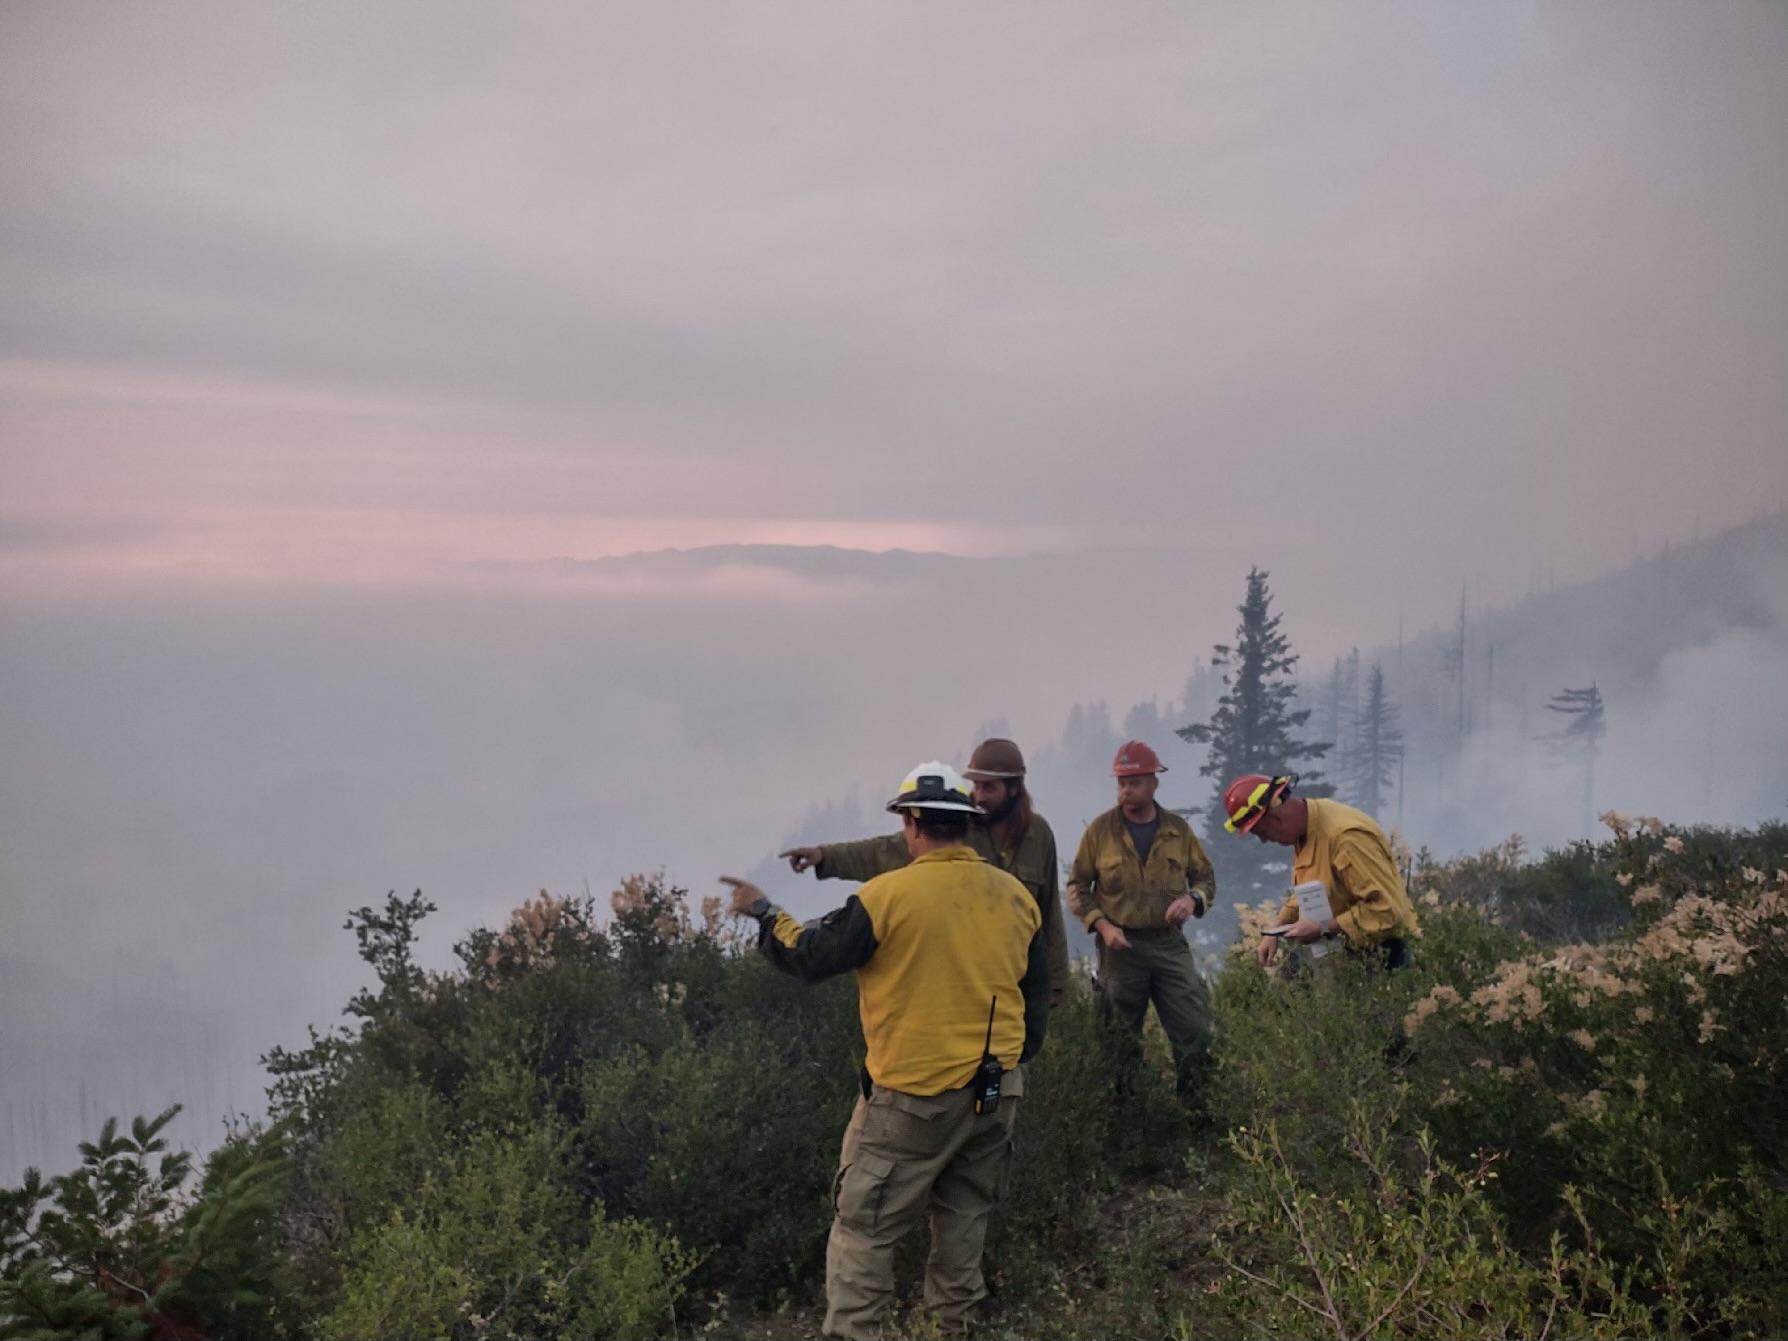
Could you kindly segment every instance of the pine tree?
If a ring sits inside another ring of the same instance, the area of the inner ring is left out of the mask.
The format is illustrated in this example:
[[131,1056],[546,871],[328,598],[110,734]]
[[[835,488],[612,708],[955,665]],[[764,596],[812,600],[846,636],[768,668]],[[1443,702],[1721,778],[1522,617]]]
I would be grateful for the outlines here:
[[1368,676],[1366,698],[1355,723],[1351,752],[1352,771],[1348,791],[1351,800],[1362,809],[1376,817],[1380,814],[1388,789],[1393,785],[1404,750],[1404,740],[1397,707],[1388,699],[1381,665],[1374,663]]
[[[1168,707],[1168,715],[1180,715],[1184,719],[1204,719],[1214,711],[1221,689],[1217,671],[1204,663],[1202,659],[1196,659],[1191,675],[1186,680],[1179,703]],[[1189,763],[1200,767],[1205,762],[1206,750],[1195,749],[1190,752]]]
[[1457,705],[1455,745],[1458,751],[1462,752],[1469,729],[1466,692],[1467,670],[1467,610],[1465,589],[1462,584],[1455,640],[1442,650],[1442,670],[1447,679],[1453,682],[1456,692]]
[[[1340,745],[1344,740],[1342,706],[1343,695],[1342,688],[1343,675],[1341,658],[1335,657],[1320,695],[1321,713],[1319,720],[1319,730],[1325,738]],[[1342,765],[1342,755],[1339,749],[1330,764],[1337,766]],[[1339,775],[1345,780],[1344,767]]]
[[1600,742],[1606,730],[1604,706],[1597,684],[1593,683],[1586,689],[1565,689],[1547,704],[1548,710],[1564,714],[1568,719],[1562,729],[1547,738],[1557,758],[1579,764],[1583,774],[1583,798],[1582,833],[1588,836],[1594,812],[1595,765]]
[[184,1190],[194,1163],[190,1152],[170,1152],[164,1130],[180,1110],[177,1104],[154,1118],[136,1117],[125,1135],[115,1117],[106,1119],[96,1142],[80,1142],[81,1165],[72,1172],[45,1180],[36,1168],[27,1168],[19,1188],[0,1187],[0,1337],[185,1337],[273,1335],[281,1208],[288,1172],[284,1132],[249,1130],[234,1134],[210,1158],[196,1194]]
[[1329,761],[1331,775],[1336,779],[1337,793],[1350,802],[1358,802],[1353,782],[1357,771],[1354,749],[1360,716],[1360,656],[1358,648],[1353,647],[1346,658],[1336,657],[1323,693],[1323,715],[1320,733],[1334,744],[1334,753]]
[[[1333,746],[1328,742],[1308,742],[1295,735],[1311,717],[1311,709],[1295,708],[1296,687],[1292,674],[1298,659],[1280,628],[1280,617],[1272,613],[1267,571],[1250,569],[1235,644],[1214,646],[1211,665],[1221,674],[1224,690],[1209,720],[1178,729],[1180,738],[1207,746],[1207,758],[1199,773],[1217,781],[1206,811],[1205,832],[1221,879],[1240,877],[1245,886],[1255,882],[1270,857],[1258,844],[1238,842],[1224,830],[1223,788],[1233,776],[1253,772],[1274,775],[1323,758]],[[1319,773],[1304,771],[1302,792],[1322,794]]]

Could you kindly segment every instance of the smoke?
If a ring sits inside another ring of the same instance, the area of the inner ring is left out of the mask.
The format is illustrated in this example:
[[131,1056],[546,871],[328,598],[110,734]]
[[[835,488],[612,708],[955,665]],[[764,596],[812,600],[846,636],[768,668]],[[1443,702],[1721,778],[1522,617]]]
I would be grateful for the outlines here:
[[[209,1145],[228,1111],[261,1106],[260,1052],[336,1022],[347,996],[370,978],[340,927],[346,910],[419,888],[442,909],[424,928],[423,962],[445,965],[451,941],[541,890],[603,897],[628,872],[660,869],[701,895],[721,871],[752,871],[803,917],[838,902],[846,890],[794,877],[772,859],[783,844],[887,832],[880,799],[921,757],[963,759],[995,720],[1026,749],[1032,792],[1069,860],[1086,821],[1113,804],[1109,762],[1121,739],[1146,738],[1168,763],[1160,799],[1180,810],[1203,807],[1214,784],[1173,729],[1208,716],[1217,687],[1198,659],[1228,635],[1234,591],[1178,600],[1201,620],[1162,619],[1160,578],[1138,583],[1134,558],[983,559],[818,553],[673,557],[528,582],[450,597],[226,592],[8,609],[0,704],[0,884],[9,936],[0,974],[0,1178],[27,1162],[58,1164],[103,1114],[189,1103],[177,1139]],[[1668,565],[1474,621],[1471,636],[1496,645],[1496,683],[1467,686],[1478,708],[1462,751],[1454,749],[1454,691],[1439,671],[1438,635],[1409,644],[1394,688],[1411,735],[1400,823],[1410,842],[1447,855],[1523,833],[1536,848],[1589,835],[1580,773],[1545,750],[1546,696],[1595,679],[1608,707],[1592,807],[1655,813],[1675,822],[1748,823],[1780,814],[1788,789],[1788,728],[1775,702],[1788,675],[1788,525],[1778,520],[1743,542],[1712,543]]]
[[[1655,815],[1676,824],[1748,825],[1781,817],[1788,806],[1788,718],[1776,705],[1788,676],[1788,561],[1777,560],[1732,576],[1750,597],[1757,622],[1665,651],[1652,669],[1605,662],[1597,666],[1583,646],[1555,645],[1554,664],[1583,666],[1574,684],[1596,681],[1604,697],[1607,730],[1593,763],[1593,791],[1584,757],[1562,751],[1546,738],[1562,725],[1533,692],[1525,714],[1506,711],[1467,737],[1462,751],[1450,758],[1436,746],[1432,730],[1413,739],[1401,827],[1410,841],[1444,855],[1478,850],[1518,832],[1536,849],[1604,835],[1596,816],[1604,810]],[[1563,670],[1552,683],[1564,688]]]

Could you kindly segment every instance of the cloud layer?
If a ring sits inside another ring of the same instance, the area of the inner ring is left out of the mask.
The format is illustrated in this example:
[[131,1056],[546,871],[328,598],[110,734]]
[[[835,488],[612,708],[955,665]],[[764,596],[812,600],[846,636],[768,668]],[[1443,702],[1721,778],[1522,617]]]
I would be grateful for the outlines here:
[[[268,507],[410,509],[429,534],[451,535],[464,515],[698,519],[696,542],[740,541],[749,524],[977,528],[996,550],[1021,549],[1040,526],[1072,543],[1182,544],[1245,533],[1334,551],[1363,542],[1407,598],[1437,614],[1462,572],[1519,591],[1539,545],[1575,575],[1630,556],[1645,538],[1738,520],[1788,494],[1788,267],[1777,239],[1788,234],[1788,19],[1777,6],[1572,8],[1257,7],[1088,11],[1072,7],[836,11],[809,5],[725,15],[547,5],[499,15],[476,5],[315,6],[256,14],[202,5],[129,15],[74,4],[9,10],[0,63],[9,113],[0,123],[0,403],[6,512],[19,524],[158,518],[183,557],[254,569]],[[339,572],[340,541],[261,562]],[[536,557],[514,526],[487,536],[485,559]]]

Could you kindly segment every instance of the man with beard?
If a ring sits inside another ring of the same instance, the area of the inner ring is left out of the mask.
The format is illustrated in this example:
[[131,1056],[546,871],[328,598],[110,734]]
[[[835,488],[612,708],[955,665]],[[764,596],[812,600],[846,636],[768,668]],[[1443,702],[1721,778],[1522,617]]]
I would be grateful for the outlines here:
[[1196,968],[1182,929],[1189,919],[1204,917],[1215,897],[1215,879],[1211,863],[1187,820],[1156,803],[1157,775],[1166,771],[1152,747],[1133,739],[1121,746],[1112,765],[1118,804],[1087,825],[1070,871],[1067,891],[1070,908],[1099,940],[1101,1000],[1132,1034],[1140,1034],[1151,1001],[1175,1055],[1180,1093],[1187,1099],[1196,1098],[1208,1063],[1211,1033],[1209,991]]
[[[1026,767],[1020,748],[1009,739],[989,738],[976,748],[963,775],[973,783],[973,798],[984,814],[969,826],[969,843],[982,858],[1017,878],[1030,892],[1038,904],[1048,956],[1051,1006],[1059,1004],[1066,989],[1069,971],[1068,947],[1060,900],[1058,856],[1055,837],[1047,821],[1035,812],[1025,782]],[[797,874],[811,868],[818,879],[846,879],[863,882],[905,866],[910,858],[901,833],[876,838],[796,848],[780,854]]]

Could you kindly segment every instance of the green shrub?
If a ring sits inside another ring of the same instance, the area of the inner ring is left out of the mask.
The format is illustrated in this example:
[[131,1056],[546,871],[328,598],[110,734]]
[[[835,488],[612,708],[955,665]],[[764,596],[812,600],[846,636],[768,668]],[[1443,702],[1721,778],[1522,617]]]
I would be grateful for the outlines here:
[[1274,1124],[1282,1146],[1298,1168],[1346,1183],[1356,1167],[1338,1162],[1355,1111],[1371,1113],[1380,1124],[1391,1125],[1398,1102],[1395,1056],[1415,979],[1412,974],[1386,974],[1361,956],[1334,953],[1287,976],[1262,972],[1250,957],[1238,955],[1219,977],[1213,995],[1218,1024],[1212,1106],[1220,1131]]
[[583,1211],[560,1176],[564,1142],[546,1125],[514,1134],[486,1134],[467,1141],[419,1189],[409,1205],[394,1209],[387,1220],[354,1234],[339,1300],[318,1325],[321,1337],[348,1339],[367,1336],[520,1338],[571,1332],[582,1335],[643,1336],[667,1328],[694,1260],[673,1238],[635,1221],[609,1223],[600,1207]]
[[[1288,1332],[1491,1335],[1500,1328],[1564,1333],[1779,1334],[1788,1328],[1788,1178],[1783,1169],[1788,972],[1788,830],[1682,834],[1622,820],[1612,841],[1527,861],[1517,844],[1447,866],[1424,860],[1413,885],[1424,927],[1409,971],[1389,975],[1345,953],[1282,976],[1234,955],[1214,982],[1215,1065],[1200,1113],[1179,1106],[1158,1029],[1138,1041],[1105,1022],[1092,995],[1076,982],[1029,1074],[1015,1132],[1014,1179],[990,1235],[987,1265],[1005,1327],[1026,1335]],[[461,942],[452,973],[419,972],[406,946],[426,908],[416,896],[352,919],[380,985],[351,1003],[354,1028],[275,1058],[279,1110],[292,1121],[297,1172],[286,1200],[288,1286],[331,1335],[410,1329],[417,1335],[648,1334],[688,1325],[696,1291],[733,1323],[771,1306],[780,1325],[818,1299],[835,1161],[862,1056],[854,992],[845,979],[808,989],[774,972],[707,906],[698,920],[663,880],[639,879],[618,890],[606,923],[588,900],[538,899]]]
[[116,1118],[107,1120],[96,1142],[81,1144],[82,1163],[75,1171],[44,1182],[37,1169],[27,1169],[20,1187],[0,1190],[0,1337],[105,1339],[188,1334],[279,1336],[286,1334],[277,1306],[278,1210],[287,1169],[282,1134],[251,1130],[235,1134],[208,1160],[197,1190],[186,1192],[192,1157],[168,1151],[160,1134],[179,1110],[175,1106],[153,1119],[135,1118],[128,1134],[119,1132]]
[[[639,1052],[590,1065],[583,1078],[585,1120],[579,1134],[582,1162],[612,1206],[654,1217],[689,1243],[710,1251],[699,1278],[706,1287],[745,1295],[763,1303],[822,1272],[825,1236],[831,1219],[830,1191],[840,1137],[853,1101],[854,1055],[841,1038],[829,1056],[801,1058],[809,1065],[783,1065],[777,1025],[750,1015],[730,1022],[701,1043],[690,1037],[656,1057]],[[849,1008],[854,1023],[854,999],[814,1001],[824,1009]],[[841,996],[841,982],[818,989],[824,997]]]
[[[381,986],[354,999],[358,1032],[314,1039],[309,1050],[277,1056],[277,1089],[303,1139],[290,1242],[293,1285],[340,1334],[396,1317],[401,1301],[437,1301],[405,1318],[406,1327],[458,1327],[466,1317],[544,1316],[552,1271],[535,1271],[533,1293],[501,1315],[486,1312],[485,1282],[526,1263],[500,1267],[456,1225],[469,1198],[496,1196],[465,1164],[464,1150],[517,1150],[564,1138],[560,1155],[511,1174],[541,1181],[534,1210],[561,1226],[593,1216],[646,1221],[695,1256],[677,1281],[704,1294],[769,1304],[815,1297],[821,1280],[838,1146],[855,1097],[862,1052],[854,986],[847,978],[807,988],[774,971],[707,906],[698,922],[662,880],[634,879],[615,894],[613,920],[601,925],[589,900],[539,898],[521,906],[503,929],[475,931],[456,947],[460,968],[435,976],[418,971],[405,944],[428,909],[417,895],[349,919]],[[1022,1282],[1063,1254],[1086,1251],[1088,1222],[1102,1199],[1131,1179],[1182,1167],[1188,1128],[1162,1056],[1139,1060],[1133,1041],[1103,1023],[1091,995],[1079,987],[1053,1021],[1050,1044],[1031,1069],[1017,1129],[1014,1189],[991,1238],[990,1269]],[[563,1256],[576,1234],[560,1228],[551,1251]],[[500,1223],[505,1205],[492,1201],[481,1219]]]
[[1419,1142],[1420,1161],[1408,1173],[1380,1114],[1355,1107],[1345,1118],[1346,1137],[1331,1159],[1357,1166],[1357,1176],[1344,1180],[1359,1190],[1338,1196],[1310,1184],[1285,1152],[1274,1124],[1238,1132],[1231,1142],[1239,1166],[1214,1251],[1234,1272],[1222,1284],[1243,1330],[1251,1334],[1352,1337],[1626,1337],[1650,1331],[1651,1315],[1627,1295],[1617,1268],[1594,1249],[1570,1249],[1556,1234],[1543,1255],[1529,1259],[1512,1248],[1484,1189],[1497,1175],[1488,1161],[1464,1170],[1435,1157],[1430,1140]]
[[1013,1174],[1007,1198],[995,1216],[988,1242],[988,1271],[1009,1288],[1034,1289],[1056,1276],[1061,1263],[1083,1260],[1100,1247],[1094,1214],[1107,1197],[1138,1180],[1180,1169],[1190,1137],[1188,1114],[1176,1096],[1170,1058],[1144,1054],[1126,1034],[1102,1016],[1094,993],[1076,980],[1062,1005],[1053,1011],[1043,1052],[1028,1065],[1013,1135]]

